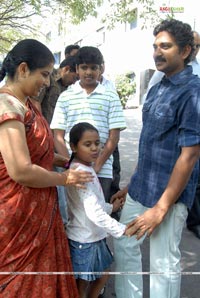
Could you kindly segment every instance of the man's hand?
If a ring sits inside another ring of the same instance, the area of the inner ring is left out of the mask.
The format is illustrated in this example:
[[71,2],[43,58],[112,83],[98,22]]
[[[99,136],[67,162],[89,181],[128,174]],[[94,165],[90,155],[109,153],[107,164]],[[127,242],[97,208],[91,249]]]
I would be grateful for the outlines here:
[[125,189],[120,190],[111,197],[110,202],[111,203],[112,203],[117,199],[123,199],[124,203],[125,202],[127,193],[128,191],[128,187],[123,188]]
[[115,199],[113,203],[111,204],[113,204],[113,208],[112,212],[115,212],[122,208],[124,204],[124,202],[123,198],[119,199],[120,198],[116,199]]
[[137,240],[139,240],[146,232],[149,237],[152,234],[156,227],[160,225],[160,224],[164,219],[165,216],[167,212],[166,210],[162,209],[157,205],[155,205],[155,206],[150,209],[149,209],[135,219],[127,225],[126,234],[126,235],[131,236],[136,235]]

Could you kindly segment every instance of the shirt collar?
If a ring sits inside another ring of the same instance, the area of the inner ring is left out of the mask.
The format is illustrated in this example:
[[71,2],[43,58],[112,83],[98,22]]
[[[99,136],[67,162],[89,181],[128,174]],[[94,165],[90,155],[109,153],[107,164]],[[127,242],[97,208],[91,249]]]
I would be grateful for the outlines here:
[[167,78],[166,76],[163,77],[161,81],[161,83],[166,84],[164,83],[170,82],[174,85],[185,84],[188,82],[188,75],[191,75],[192,73],[192,66],[188,65],[181,71],[182,72],[177,73],[174,75]]
[[[80,82],[81,81],[77,81],[76,83],[72,85],[73,91],[78,94],[78,93],[82,93],[86,91],[81,87]],[[102,94],[105,92],[105,88],[102,84],[98,83],[97,87],[93,90],[91,94],[95,93],[96,95],[96,93],[99,94],[99,93]]]

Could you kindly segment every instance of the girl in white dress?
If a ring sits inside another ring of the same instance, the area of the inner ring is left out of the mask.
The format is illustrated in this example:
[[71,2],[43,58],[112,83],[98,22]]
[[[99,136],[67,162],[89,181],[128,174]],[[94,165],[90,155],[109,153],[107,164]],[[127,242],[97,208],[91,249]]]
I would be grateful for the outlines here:
[[69,163],[69,167],[90,171],[94,177],[92,181],[85,184],[86,188],[82,190],[72,186],[67,187],[67,192],[68,216],[69,220],[67,226],[67,235],[68,235],[73,268],[80,296],[80,298],[97,298],[108,278],[107,272],[113,260],[113,257],[107,245],[105,240],[108,234],[116,238],[126,234],[126,225],[120,223],[109,215],[123,206],[124,202],[123,199],[116,199],[113,204],[106,203],[104,197],[102,189],[97,176],[93,168],[95,161],[100,153],[100,140],[98,130],[93,126],[86,122],[81,122],[73,126],[70,132],[70,144],[72,151],[72,155]]

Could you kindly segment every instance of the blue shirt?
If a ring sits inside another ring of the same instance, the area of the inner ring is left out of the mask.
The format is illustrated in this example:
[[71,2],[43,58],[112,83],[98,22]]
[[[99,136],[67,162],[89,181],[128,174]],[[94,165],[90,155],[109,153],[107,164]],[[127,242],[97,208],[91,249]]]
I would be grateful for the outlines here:
[[[173,169],[176,162],[180,155],[182,147],[189,147],[195,145],[200,144],[200,79],[196,76],[192,74],[192,66],[187,66],[184,70],[168,78],[164,77],[160,82],[151,88],[143,106],[143,127],[141,133],[139,145],[139,155],[137,168],[131,179],[128,192],[132,198],[147,207],[153,207],[157,202],[166,188]],[[189,208],[192,206],[198,177],[198,162],[193,171],[189,181],[185,189],[179,197],[178,202],[182,202]]]

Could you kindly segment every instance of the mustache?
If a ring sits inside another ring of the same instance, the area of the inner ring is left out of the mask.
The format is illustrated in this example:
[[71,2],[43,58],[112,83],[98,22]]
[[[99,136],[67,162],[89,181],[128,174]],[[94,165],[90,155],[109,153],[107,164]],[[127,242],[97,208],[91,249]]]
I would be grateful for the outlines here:
[[154,61],[157,62],[166,62],[166,59],[164,57],[158,56],[154,58]]

